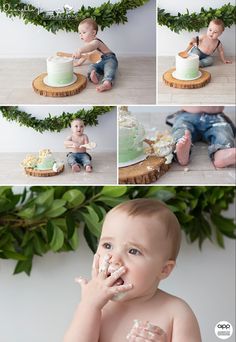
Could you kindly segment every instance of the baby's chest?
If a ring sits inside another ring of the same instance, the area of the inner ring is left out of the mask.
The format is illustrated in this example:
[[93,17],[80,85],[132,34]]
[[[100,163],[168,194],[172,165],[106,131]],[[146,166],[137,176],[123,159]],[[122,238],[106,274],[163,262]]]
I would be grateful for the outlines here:
[[126,337],[128,335],[134,324],[134,320],[139,320],[143,322],[148,321],[153,324],[158,326],[166,332],[167,336],[167,342],[171,342],[172,330],[172,322],[170,318],[166,314],[162,312],[158,312],[158,310],[148,311],[143,310],[141,311],[131,312],[127,313],[123,312],[116,313],[114,314],[104,315],[102,320],[101,331],[99,342],[122,342],[127,340]]
[[73,142],[80,143],[84,143],[84,136],[78,136],[80,137],[77,136],[73,136],[72,139]]

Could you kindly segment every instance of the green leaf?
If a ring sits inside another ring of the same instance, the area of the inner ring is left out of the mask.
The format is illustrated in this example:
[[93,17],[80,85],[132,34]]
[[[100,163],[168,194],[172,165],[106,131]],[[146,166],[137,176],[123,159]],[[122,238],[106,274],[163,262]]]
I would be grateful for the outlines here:
[[70,240],[70,244],[73,250],[76,250],[79,244],[79,238],[78,231],[79,230],[75,229],[72,237]]
[[45,214],[46,217],[52,218],[61,216],[61,215],[67,211],[67,210],[63,205],[65,204],[65,200],[55,199],[50,209]]
[[79,190],[75,189],[71,189],[73,190],[67,190],[69,191],[65,192],[62,198],[68,203],[68,208],[71,208],[79,206],[84,202],[85,198],[84,194]]
[[19,210],[18,216],[25,219],[31,219],[33,218],[35,214],[35,210],[36,206],[34,205],[33,205],[29,207],[20,211]]
[[52,250],[53,251],[55,252],[59,250],[63,245],[64,241],[64,234],[62,230],[53,222],[51,222],[52,224],[53,230],[53,234],[52,239],[49,243]]
[[70,214],[67,214],[66,217],[67,234],[68,239],[71,239],[74,234],[75,230],[75,227],[76,225],[74,217]]
[[24,272],[28,275],[30,275],[32,266],[32,259],[27,259],[29,260],[22,261],[18,261],[15,268],[14,273],[14,274],[18,274],[19,273]]
[[97,214],[93,208],[88,206],[86,206],[86,208],[88,212],[88,214],[83,212],[82,211],[82,215],[88,228],[92,234],[93,234],[97,237],[99,237],[101,233],[101,223],[99,222],[99,218]]
[[114,198],[119,197],[125,194],[127,190],[127,187],[125,186],[104,186],[101,192],[101,195],[107,196],[114,197]]
[[128,200],[128,198],[124,198],[120,197],[118,198],[114,198],[106,196],[100,196],[95,200],[101,202],[102,202],[106,204],[111,207],[113,207],[125,201],[126,200]]
[[7,259],[20,260],[27,260],[27,257],[21,254],[7,250],[5,250],[4,249],[3,254]]
[[39,194],[34,202],[40,206],[50,207],[52,205],[54,197],[54,189],[48,189],[50,190],[45,190],[44,192]]

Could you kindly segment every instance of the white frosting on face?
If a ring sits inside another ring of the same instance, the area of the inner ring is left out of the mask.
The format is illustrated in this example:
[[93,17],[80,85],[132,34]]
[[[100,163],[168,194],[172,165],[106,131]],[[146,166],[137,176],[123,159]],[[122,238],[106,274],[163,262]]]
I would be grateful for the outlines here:
[[128,291],[124,291],[126,292],[119,293],[113,296],[112,299],[114,301],[119,301],[123,299],[126,295]]

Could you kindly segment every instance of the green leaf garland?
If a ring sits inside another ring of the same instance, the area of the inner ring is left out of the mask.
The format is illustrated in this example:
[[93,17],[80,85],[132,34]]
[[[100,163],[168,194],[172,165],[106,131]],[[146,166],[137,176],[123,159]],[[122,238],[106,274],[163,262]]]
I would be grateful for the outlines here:
[[223,20],[225,27],[230,27],[236,23],[236,6],[229,3],[219,8],[214,9],[210,7],[209,9],[205,9],[202,7],[199,13],[194,12],[190,14],[188,8],[185,13],[179,13],[179,11],[177,15],[172,15],[164,9],[158,8],[158,24],[161,26],[167,26],[171,30],[179,34],[182,31],[187,31],[192,32],[194,31],[199,32],[203,28],[207,27],[210,21],[217,18]]
[[41,26],[50,32],[55,33],[60,30],[77,32],[79,23],[84,19],[89,17],[94,19],[103,31],[104,27],[109,27],[114,24],[125,23],[128,21],[127,16],[127,11],[140,7],[151,0],[122,0],[112,5],[109,0],[98,7],[82,6],[76,13],[73,9],[69,9],[65,7],[60,11],[45,11],[30,4],[27,4],[18,0],[0,0],[0,11],[5,13],[9,17],[18,17],[23,20],[27,24],[29,23],[37,26]]
[[78,229],[82,229],[89,248],[95,253],[99,236],[106,213],[117,204],[130,199],[146,197],[147,198],[156,198],[166,203],[169,208],[175,213],[187,238],[190,243],[198,241],[200,249],[205,239],[216,243],[219,247],[224,248],[224,237],[236,239],[236,226],[232,218],[226,218],[222,214],[234,200],[236,192],[235,186],[178,186],[174,187],[166,186],[104,186],[39,186],[18,190],[16,194],[11,187],[0,186],[0,258],[17,260],[14,274],[24,272],[29,275],[31,271],[32,262],[35,255],[42,256],[48,252],[64,252],[73,251],[78,248]]
[[64,112],[59,116],[53,116],[49,113],[48,117],[44,119],[38,119],[31,114],[27,113],[23,111],[19,110],[17,106],[0,106],[0,110],[4,118],[9,121],[15,121],[22,126],[30,127],[37,131],[41,133],[45,131],[58,132],[68,127],[73,119],[79,118],[84,121],[84,125],[90,125],[90,126],[98,124],[98,116],[102,115],[112,110],[113,106],[95,106],[91,109],[86,110],[84,108],[74,113],[70,113]]

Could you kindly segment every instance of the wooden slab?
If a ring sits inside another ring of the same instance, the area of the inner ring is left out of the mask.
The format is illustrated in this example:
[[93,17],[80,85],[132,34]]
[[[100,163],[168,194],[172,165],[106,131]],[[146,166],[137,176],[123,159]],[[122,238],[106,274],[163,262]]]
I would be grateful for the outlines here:
[[87,83],[87,79],[85,76],[78,73],[74,73],[77,77],[77,81],[71,85],[63,87],[51,87],[46,85],[43,81],[44,77],[47,76],[47,73],[43,73],[33,80],[32,84],[34,91],[40,95],[48,97],[61,97],[72,96],[79,93],[80,92],[85,88]]
[[57,172],[56,172],[52,170],[37,170],[30,168],[25,168],[25,171],[27,175],[38,177],[48,177],[55,176],[63,172],[64,170],[64,166]]
[[172,73],[177,69],[174,68],[170,69],[163,74],[163,79],[166,85],[170,86],[171,87],[185,89],[192,89],[199,88],[203,87],[209,83],[211,79],[211,74],[207,71],[202,69],[198,69],[202,72],[201,78],[200,76],[198,79],[186,81],[182,80],[178,80],[173,77],[172,74]]
[[150,156],[145,160],[133,165],[127,167],[119,168],[119,184],[148,184],[156,181],[165,173],[169,170],[171,164],[165,164],[165,157],[162,158],[154,156]]

